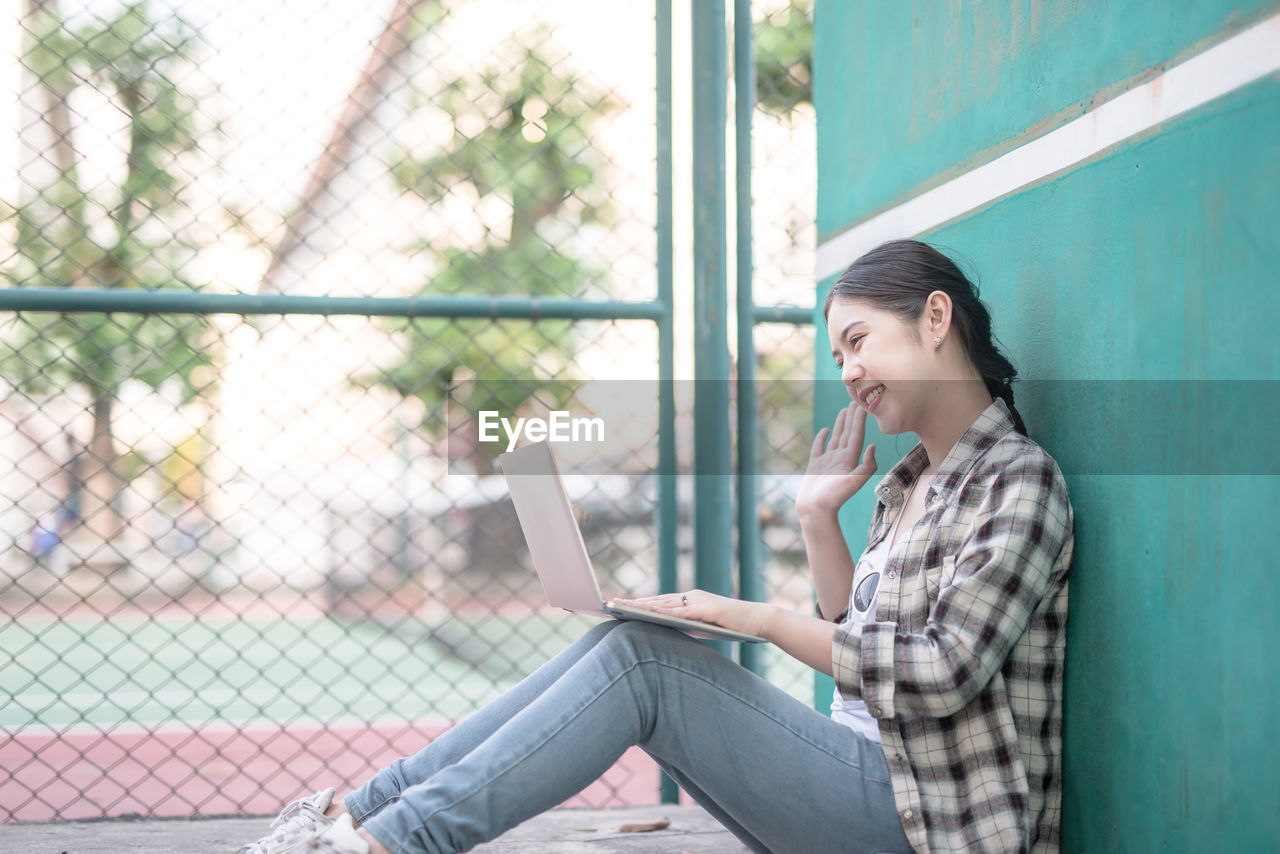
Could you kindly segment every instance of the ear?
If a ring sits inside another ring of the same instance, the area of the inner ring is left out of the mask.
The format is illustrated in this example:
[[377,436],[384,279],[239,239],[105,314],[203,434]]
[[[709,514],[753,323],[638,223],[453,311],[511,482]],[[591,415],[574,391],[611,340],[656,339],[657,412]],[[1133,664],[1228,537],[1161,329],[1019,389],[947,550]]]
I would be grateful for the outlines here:
[[941,337],[945,339],[949,330],[952,313],[952,300],[944,291],[935,290],[927,297],[921,318],[922,330],[927,340],[931,340],[935,337]]

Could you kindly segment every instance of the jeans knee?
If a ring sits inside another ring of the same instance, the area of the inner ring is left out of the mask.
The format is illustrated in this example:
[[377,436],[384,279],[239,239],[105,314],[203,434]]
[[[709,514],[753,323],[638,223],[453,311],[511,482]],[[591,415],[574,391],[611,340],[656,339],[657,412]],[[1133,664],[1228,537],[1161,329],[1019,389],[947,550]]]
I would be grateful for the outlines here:
[[602,641],[612,632],[621,625],[621,621],[613,620],[606,620],[595,625],[590,628],[583,637],[590,640],[594,643],[598,643]]
[[697,643],[676,629],[635,620],[614,621],[612,630],[603,641],[627,661],[636,662],[647,660],[662,660],[668,657],[668,651],[678,649],[689,643]]

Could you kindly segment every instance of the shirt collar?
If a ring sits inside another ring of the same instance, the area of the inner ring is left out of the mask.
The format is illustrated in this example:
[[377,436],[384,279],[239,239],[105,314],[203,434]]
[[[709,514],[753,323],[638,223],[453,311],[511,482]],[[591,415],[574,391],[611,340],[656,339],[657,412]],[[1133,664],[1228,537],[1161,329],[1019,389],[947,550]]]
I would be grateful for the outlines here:
[[[930,488],[944,499],[949,499],[963,482],[969,470],[982,454],[1004,436],[1015,429],[1008,407],[1003,399],[997,397],[976,419],[957,440],[930,481]],[[927,466],[928,458],[923,443],[917,443],[885,476],[876,488],[876,495],[882,503],[890,504],[901,500],[906,489]]]

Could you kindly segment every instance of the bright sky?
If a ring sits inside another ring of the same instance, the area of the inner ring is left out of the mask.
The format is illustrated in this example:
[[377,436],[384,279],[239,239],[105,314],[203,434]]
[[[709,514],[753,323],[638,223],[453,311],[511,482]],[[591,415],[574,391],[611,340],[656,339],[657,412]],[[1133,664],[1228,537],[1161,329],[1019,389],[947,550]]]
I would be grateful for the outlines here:
[[[209,210],[226,203],[251,212],[251,223],[263,234],[278,226],[280,216],[292,209],[395,0],[298,0],[155,0],[152,8],[177,10],[204,43],[199,74],[188,90],[213,92],[199,101],[210,122],[219,121],[223,133],[210,144],[219,167],[199,176],[199,193],[209,200]],[[525,22],[554,22],[553,42],[572,56],[572,64],[632,106],[600,127],[596,140],[618,167],[614,192],[618,208],[631,216],[605,236],[623,247],[611,253],[610,268],[624,288],[637,281],[652,282],[654,61],[652,0],[470,0],[451,4],[447,55],[417,58],[416,68],[475,67]],[[423,273],[398,252],[385,252],[388,243],[409,241],[423,217],[441,216],[459,233],[486,214],[481,206],[460,198],[461,212],[399,208],[358,186],[351,217],[365,217],[363,236],[343,236],[352,250],[345,261],[336,254],[310,275],[305,292],[396,293],[420,287]],[[792,301],[811,286],[811,262],[789,251],[788,221],[795,209],[772,208],[772,200],[812,181],[811,151],[811,131],[773,133],[757,115],[755,166],[757,302]],[[675,98],[676,286],[687,300],[691,277],[688,72],[688,0],[674,4]],[[27,0],[0,1],[0,200],[17,201],[18,128],[24,114],[19,98],[20,15]],[[249,248],[245,235],[222,234],[204,257],[219,289],[255,290],[267,259],[264,251]],[[77,137],[86,174],[121,168],[122,127],[112,128],[113,110],[103,109],[93,128]],[[64,14],[74,19],[115,13],[120,0],[59,0]],[[789,152],[771,162],[770,139],[784,144]],[[627,299],[653,296],[644,290],[619,293]],[[370,241],[383,241],[381,254],[370,249]],[[687,341],[689,331],[677,329],[676,341]],[[728,253],[730,284],[733,278],[733,252]]]
[[[230,179],[273,206],[288,207],[331,128],[393,6],[395,0],[372,0],[362,3],[304,0],[222,0],[216,4],[189,0],[163,0],[152,7],[177,11],[205,43],[200,71],[219,94],[201,103],[221,123],[229,139],[221,153]],[[517,0],[474,0],[457,4],[452,13],[450,54],[481,57],[535,11],[542,21],[556,21],[555,41],[573,53],[575,65],[607,83],[642,110],[652,102],[652,38],[618,38],[639,24],[652,32],[652,5],[644,0],[604,5],[588,0],[557,0],[535,4]],[[0,19],[13,23],[3,27],[0,117],[0,195],[13,198],[18,147],[20,19],[25,0],[0,0]],[[110,0],[61,0],[63,14],[74,20],[111,12],[119,6]]]

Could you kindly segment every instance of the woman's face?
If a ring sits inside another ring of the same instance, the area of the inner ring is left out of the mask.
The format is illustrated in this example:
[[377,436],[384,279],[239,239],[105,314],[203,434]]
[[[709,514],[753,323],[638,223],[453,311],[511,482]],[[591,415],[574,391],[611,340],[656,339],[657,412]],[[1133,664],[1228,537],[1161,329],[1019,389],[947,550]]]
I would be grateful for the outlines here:
[[857,299],[836,299],[830,308],[827,324],[834,359],[840,368],[842,381],[853,399],[876,418],[880,430],[886,434],[895,434],[915,429],[927,404],[929,383],[938,368],[931,349],[921,343],[921,331],[905,325],[896,316]]

